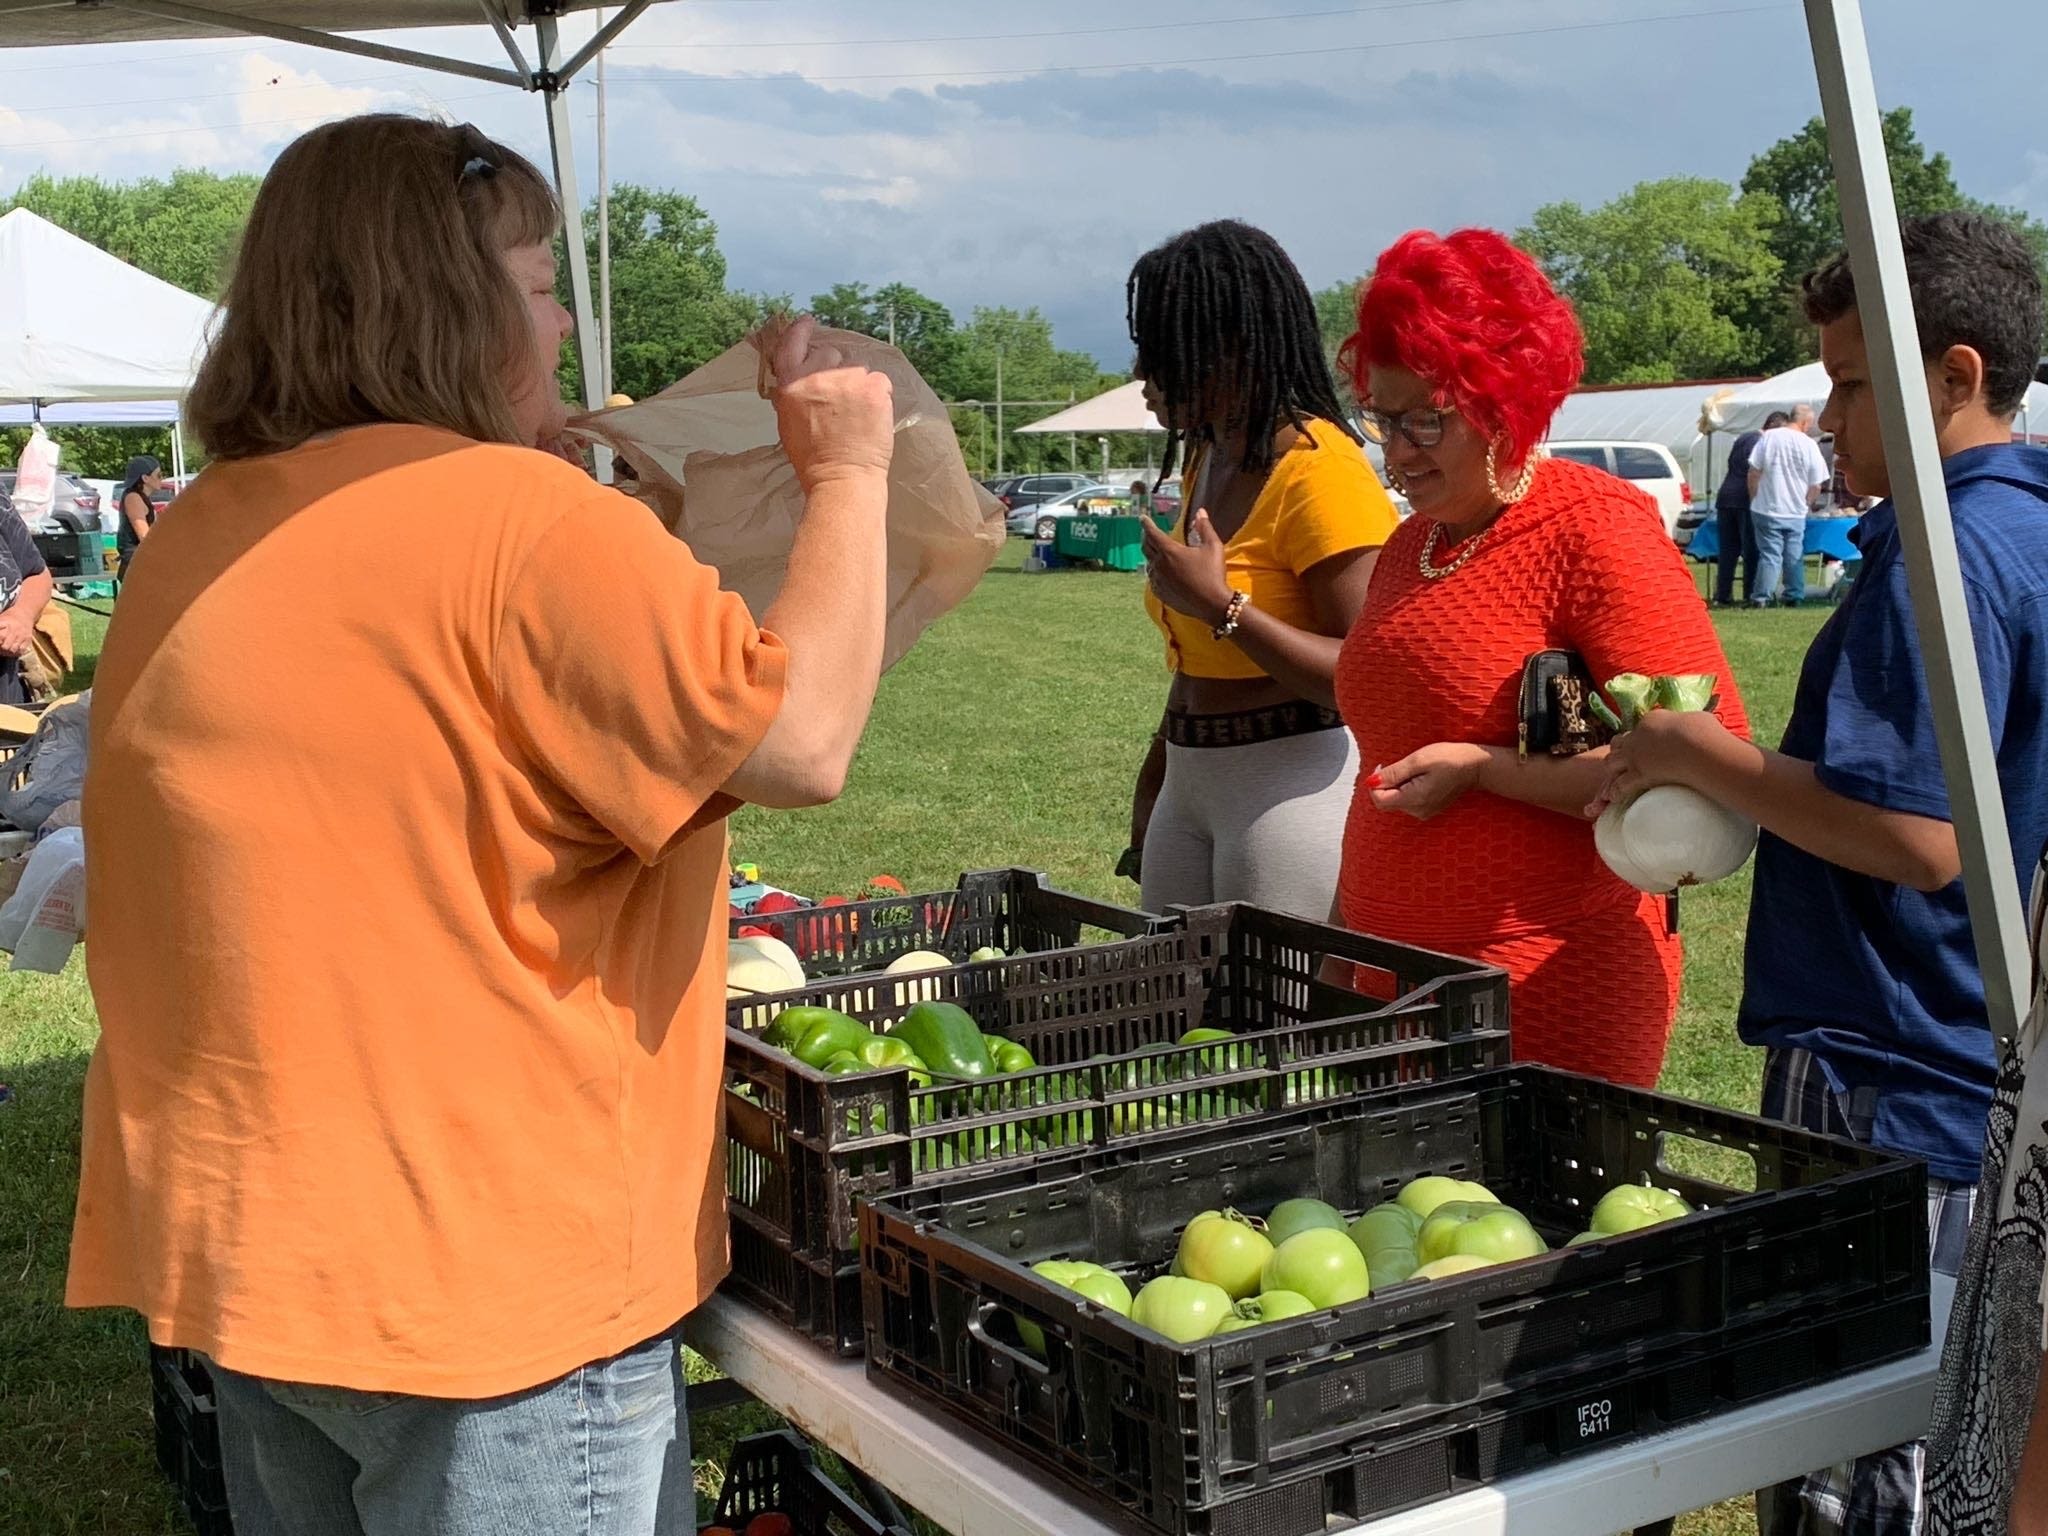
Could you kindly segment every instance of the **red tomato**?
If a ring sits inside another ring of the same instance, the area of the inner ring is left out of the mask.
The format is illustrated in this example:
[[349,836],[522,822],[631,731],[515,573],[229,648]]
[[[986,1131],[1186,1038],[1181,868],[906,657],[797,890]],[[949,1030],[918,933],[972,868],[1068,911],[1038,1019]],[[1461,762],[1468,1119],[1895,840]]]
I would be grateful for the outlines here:
[[744,1536],[793,1536],[793,1523],[787,1515],[772,1512],[758,1515],[746,1525]]

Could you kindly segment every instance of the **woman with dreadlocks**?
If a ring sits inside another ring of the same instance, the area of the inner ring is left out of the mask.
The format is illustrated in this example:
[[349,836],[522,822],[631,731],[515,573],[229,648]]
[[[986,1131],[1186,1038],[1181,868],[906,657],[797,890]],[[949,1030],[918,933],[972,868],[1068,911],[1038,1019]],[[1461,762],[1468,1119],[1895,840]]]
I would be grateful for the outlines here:
[[1185,446],[1183,518],[1171,535],[1144,521],[1150,574],[1148,609],[1164,634],[1171,681],[1163,720],[1139,774],[1125,871],[1136,863],[1147,908],[1239,899],[1303,916],[1323,918],[1336,882],[1342,827],[1357,771],[1356,751],[1334,708],[1333,675],[1340,643],[1363,605],[1376,554],[1398,521],[1340,405],[1308,288],[1290,259],[1267,234],[1236,221],[1221,221],[1176,236],[1138,260],[1127,286],[1128,322],[1148,405],[1170,432],[1165,474]]

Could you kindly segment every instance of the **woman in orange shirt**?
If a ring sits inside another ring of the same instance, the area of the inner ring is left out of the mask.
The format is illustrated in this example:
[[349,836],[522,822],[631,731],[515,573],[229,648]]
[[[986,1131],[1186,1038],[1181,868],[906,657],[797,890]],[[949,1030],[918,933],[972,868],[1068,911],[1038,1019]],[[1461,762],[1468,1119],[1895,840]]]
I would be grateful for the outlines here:
[[1487,961],[1509,971],[1516,1056],[1631,1084],[1653,1085],[1661,1067],[1678,996],[1681,954],[1666,902],[1625,885],[1599,860],[1583,810],[1602,787],[1606,749],[1568,758],[1517,754],[1523,661],[1548,648],[1578,652],[1595,681],[1623,672],[1718,675],[1722,723],[1746,735],[1742,704],[1705,606],[1648,497],[1606,473],[1539,455],[1540,438],[1582,371],[1577,318],[1531,259],[1492,231],[1464,230],[1445,237],[1413,232],[1384,252],[1360,298],[1358,328],[1343,352],[1373,436],[1414,513],[1387,545],[1361,618],[1345,641],[1335,677],[1338,701],[1367,765],[1347,823],[1336,917],[1352,929]]
[[1150,575],[1149,611],[1163,632],[1172,680],[1163,719],[1139,774],[1125,871],[1138,861],[1145,907],[1240,900],[1320,919],[1336,877],[1340,830],[1358,766],[1336,710],[1332,682],[1339,644],[1363,604],[1376,553],[1397,520],[1338,401],[1309,292],[1293,263],[1267,234],[1226,220],[1186,232],[1139,259],[1128,282],[1129,325],[1149,405],[1171,434],[1164,473],[1170,473],[1180,444],[1188,444],[1182,521],[1171,535],[1145,523]]
[[534,167],[473,129],[387,115],[327,124],[287,147],[262,185],[187,413],[214,457],[125,585],[98,670],[85,810],[93,928],[87,963],[103,1034],[89,1071],[68,1301],[141,1311],[155,1342],[202,1352],[213,1363],[231,1516],[244,1535],[637,1536],[695,1525],[676,1327],[724,1273],[722,1078],[727,813],[736,798],[789,807],[836,795],[876,687],[882,644],[890,389],[793,326],[774,358],[780,435],[808,499],[783,590],[760,624],[643,507],[535,446],[563,422],[553,371],[569,320],[554,296],[557,207]]

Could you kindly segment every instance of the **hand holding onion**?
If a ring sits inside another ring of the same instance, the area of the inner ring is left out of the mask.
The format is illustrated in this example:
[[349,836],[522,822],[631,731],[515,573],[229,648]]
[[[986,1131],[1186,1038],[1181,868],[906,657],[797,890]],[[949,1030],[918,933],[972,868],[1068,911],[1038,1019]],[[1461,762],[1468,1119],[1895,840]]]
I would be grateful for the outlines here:
[[1704,707],[1626,709],[1626,729],[1609,744],[1610,772],[1598,797],[1586,808],[1588,817],[1596,817],[1595,842],[1602,859],[1620,879],[1646,892],[1665,894],[1687,886],[1712,883],[1736,872],[1753,853],[1758,833],[1756,824],[1696,790],[1712,763],[1740,746],[1736,738]]

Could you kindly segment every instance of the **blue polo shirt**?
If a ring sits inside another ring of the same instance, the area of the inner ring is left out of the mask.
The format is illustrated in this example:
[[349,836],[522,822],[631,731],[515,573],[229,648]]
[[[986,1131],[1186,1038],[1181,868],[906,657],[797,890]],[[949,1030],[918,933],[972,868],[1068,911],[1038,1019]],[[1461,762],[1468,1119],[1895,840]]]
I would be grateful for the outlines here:
[[[1751,1045],[1807,1048],[1838,1092],[1869,1088],[1877,1095],[1874,1144],[1924,1160],[1935,1177],[1968,1184],[1977,1181],[1994,1075],[1994,1053],[1961,879],[1930,895],[1836,867],[1765,832],[1758,846],[1738,1032]],[[1998,445],[1966,451],[1943,464],[2017,876],[2024,893],[2048,840],[2048,449]],[[1782,751],[1814,764],[1819,782],[1834,793],[1885,809],[1948,820],[1950,810],[1910,601],[1895,508],[1888,500],[1866,513],[1855,535],[1864,560],[1850,593],[1819,633],[1805,661]]]

